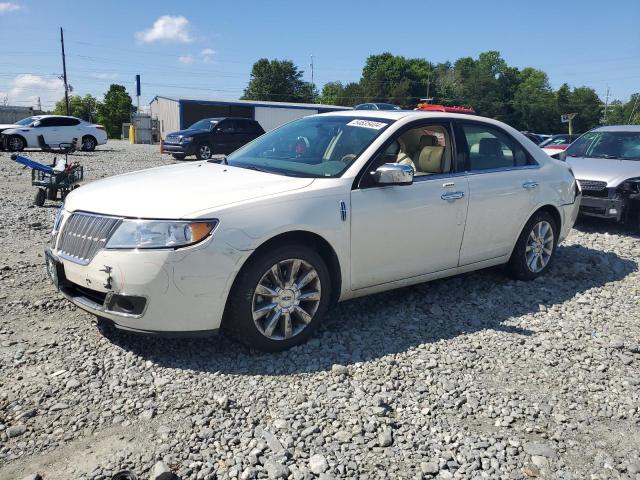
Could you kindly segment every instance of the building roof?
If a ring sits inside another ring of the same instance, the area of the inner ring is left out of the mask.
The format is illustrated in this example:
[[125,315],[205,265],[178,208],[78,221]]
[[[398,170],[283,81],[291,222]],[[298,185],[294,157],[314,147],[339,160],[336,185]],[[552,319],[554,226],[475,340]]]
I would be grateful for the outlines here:
[[339,110],[351,110],[352,108],[348,107],[324,104],[299,103],[291,102],[260,101],[256,100],[237,100],[215,99],[204,99],[182,98],[174,98],[157,95],[152,100],[150,103],[159,98],[177,102],[188,102],[210,104],[226,104],[252,106],[268,106],[284,108],[285,107],[315,109],[325,109],[327,108]]

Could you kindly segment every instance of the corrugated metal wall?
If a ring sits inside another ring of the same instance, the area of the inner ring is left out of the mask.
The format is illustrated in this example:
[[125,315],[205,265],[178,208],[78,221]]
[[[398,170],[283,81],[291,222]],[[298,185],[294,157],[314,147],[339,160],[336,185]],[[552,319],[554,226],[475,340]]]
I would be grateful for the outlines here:
[[179,125],[180,119],[179,105],[178,101],[173,100],[160,97],[156,97],[150,104],[151,116],[158,120],[158,128],[161,138],[164,139],[167,133],[179,130],[181,125]]
[[279,108],[256,106],[255,109],[255,120],[257,120],[266,132],[274,129],[284,124],[302,117],[318,113],[317,109],[285,108]]
[[35,115],[33,108],[29,107],[0,106],[0,124],[12,124],[27,117]]

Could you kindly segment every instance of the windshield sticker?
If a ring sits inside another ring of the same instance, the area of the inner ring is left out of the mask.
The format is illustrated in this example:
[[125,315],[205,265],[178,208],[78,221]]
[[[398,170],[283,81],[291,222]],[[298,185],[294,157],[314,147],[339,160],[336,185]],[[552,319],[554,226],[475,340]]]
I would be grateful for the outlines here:
[[387,125],[386,123],[368,120],[355,119],[347,123],[347,126],[351,126],[367,128],[379,130]]

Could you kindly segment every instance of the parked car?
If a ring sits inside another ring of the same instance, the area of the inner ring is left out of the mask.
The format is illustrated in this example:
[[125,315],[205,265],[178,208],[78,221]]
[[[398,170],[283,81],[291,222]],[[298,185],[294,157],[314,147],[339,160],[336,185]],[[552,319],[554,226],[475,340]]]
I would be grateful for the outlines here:
[[548,155],[553,155],[567,149],[571,143],[579,137],[579,135],[557,134],[540,143],[538,146],[544,150]]
[[192,125],[188,129],[169,133],[165,138],[163,148],[165,153],[172,154],[175,159],[183,159],[188,156],[194,155],[201,160],[206,160],[217,154],[228,154],[265,133],[263,129],[257,121],[244,118],[222,117],[224,118],[208,118],[202,119]]
[[536,144],[540,144],[543,140],[540,136],[534,133],[526,131],[522,131],[520,132]]
[[354,109],[357,110],[402,110],[401,107],[393,104],[385,103],[364,103],[355,106]]
[[21,151],[25,148],[39,148],[38,136],[42,135],[46,144],[53,148],[70,143],[75,139],[80,141],[82,151],[94,151],[97,145],[107,144],[107,135],[104,126],[88,122],[74,117],[54,115],[39,115],[26,118],[7,128],[4,128],[0,134],[0,142],[5,150],[16,151]]
[[573,170],[579,182],[583,192],[580,211],[583,215],[610,219],[620,222],[625,222],[640,228],[640,126],[623,125],[599,127],[584,134],[569,147],[562,155]]
[[580,193],[568,164],[551,158],[525,140],[521,133],[498,121],[480,117],[438,112],[365,112],[349,110],[306,117],[284,125],[229,155],[222,163],[207,161],[161,167],[96,181],[71,192],[57,216],[46,255],[49,274],[65,296],[75,304],[119,328],[142,332],[201,334],[221,328],[239,340],[259,349],[277,351],[300,343],[311,337],[329,306],[335,302],[505,263],[515,278],[529,281],[548,271],[558,244],[566,237],[577,217]]

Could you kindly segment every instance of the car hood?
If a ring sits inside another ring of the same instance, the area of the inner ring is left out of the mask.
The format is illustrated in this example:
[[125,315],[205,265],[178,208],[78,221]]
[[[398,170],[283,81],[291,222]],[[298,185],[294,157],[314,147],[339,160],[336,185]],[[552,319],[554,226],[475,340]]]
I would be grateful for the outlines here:
[[20,125],[12,124],[0,124],[0,130],[13,129],[22,127]]
[[303,188],[311,184],[314,179],[308,178],[290,177],[219,164],[204,162],[172,165],[119,175],[87,184],[69,194],[65,202],[65,210],[70,211],[84,211],[103,214],[138,218],[167,219],[192,218],[189,215],[223,206]]
[[615,187],[628,178],[636,177],[640,177],[640,161],[599,158],[567,157],[567,162],[571,167],[577,179],[588,180],[603,181],[607,182],[607,187]]
[[209,133],[209,130],[203,129],[184,129],[186,130],[181,130],[173,132],[168,133],[167,136],[185,136],[199,134],[205,133]]

